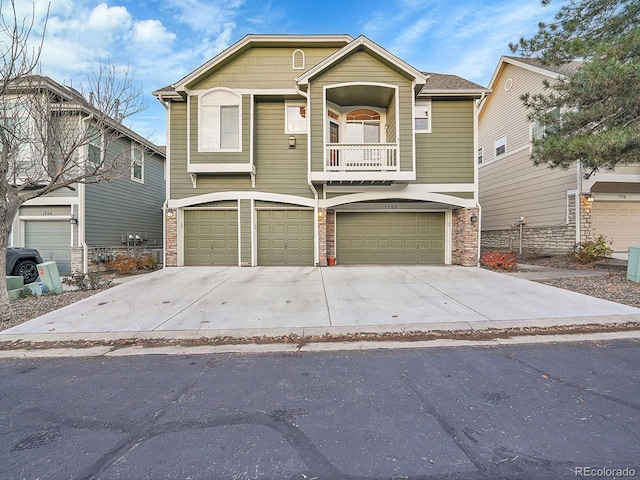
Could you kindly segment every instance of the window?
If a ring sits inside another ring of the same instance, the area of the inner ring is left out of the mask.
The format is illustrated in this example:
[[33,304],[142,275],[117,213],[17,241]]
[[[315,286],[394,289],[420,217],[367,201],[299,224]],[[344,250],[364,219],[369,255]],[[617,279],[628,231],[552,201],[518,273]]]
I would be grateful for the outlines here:
[[[544,137],[549,128],[545,123],[544,123],[537,120],[530,123],[530,141],[533,142],[540,139]],[[559,114],[559,108],[554,108],[546,112],[546,116],[547,120],[554,121],[558,118]]]
[[89,138],[89,142],[87,148],[87,161],[95,165],[100,165],[102,158],[102,150],[101,145],[102,143],[101,134],[99,130],[93,126],[89,126],[88,132]]
[[139,146],[132,145],[132,151],[131,155],[132,161],[131,172],[131,176],[132,180],[142,183],[144,182],[144,154],[143,149]]
[[368,109],[357,109],[348,113],[346,117],[347,121],[346,128],[346,139],[347,143],[380,143],[380,120],[381,116],[378,112]]
[[200,96],[199,103],[199,151],[241,151],[241,97],[228,89],[217,89]]
[[420,100],[416,101],[415,110],[415,129],[416,133],[431,133],[431,100]]
[[296,70],[300,69],[301,70],[305,68],[305,56],[303,51],[299,49],[298,49],[293,52],[292,57],[292,67],[295,71]]
[[503,136],[495,140],[494,144],[495,156],[498,157],[505,154],[506,152],[506,136]]
[[306,105],[302,104],[290,104],[288,103],[284,106],[286,107],[285,116],[286,116],[285,133],[289,134],[294,133],[307,133],[306,109]]
[[482,164],[483,162],[483,147],[479,147],[481,148],[478,148],[477,157],[477,162],[478,164]]

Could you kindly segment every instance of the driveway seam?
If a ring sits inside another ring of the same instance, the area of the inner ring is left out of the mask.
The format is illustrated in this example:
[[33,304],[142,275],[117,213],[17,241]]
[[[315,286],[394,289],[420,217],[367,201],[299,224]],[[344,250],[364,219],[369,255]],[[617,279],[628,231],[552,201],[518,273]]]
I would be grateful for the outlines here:
[[327,296],[327,294],[325,282],[323,274],[323,269],[319,268],[320,275],[324,294],[325,302],[327,309],[327,315],[330,327],[333,327],[331,316],[331,313]]
[[220,286],[225,283],[239,273],[243,269],[238,266],[238,270],[221,281],[212,288],[201,295],[188,305],[183,308],[166,319],[166,320],[152,328],[151,331],[157,331],[161,327],[183,312],[191,307],[196,303],[215,290]]
[[427,282],[416,276],[409,271],[403,267],[400,267],[401,270],[420,282],[428,286],[451,300],[460,306],[479,315],[479,316],[483,318],[487,321],[491,320],[491,319],[477,310],[474,309],[463,303]]

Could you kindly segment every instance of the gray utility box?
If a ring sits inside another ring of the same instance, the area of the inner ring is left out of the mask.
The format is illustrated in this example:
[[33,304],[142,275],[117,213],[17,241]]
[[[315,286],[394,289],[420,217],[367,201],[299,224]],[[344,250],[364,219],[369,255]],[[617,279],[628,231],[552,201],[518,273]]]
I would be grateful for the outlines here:
[[38,272],[40,277],[40,281],[43,285],[45,293],[62,293],[63,289],[57,265],[55,261],[49,261],[37,265]]
[[627,268],[627,279],[637,282],[640,282],[640,246],[636,246],[632,247],[629,247],[629,256]]

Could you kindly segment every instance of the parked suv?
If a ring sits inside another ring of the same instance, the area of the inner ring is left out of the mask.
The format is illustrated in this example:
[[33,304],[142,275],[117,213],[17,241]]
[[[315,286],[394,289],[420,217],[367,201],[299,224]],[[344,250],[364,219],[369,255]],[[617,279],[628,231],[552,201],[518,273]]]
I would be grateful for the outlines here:
[[24,283],[26,284],[35,282],[38,277],[38,271],[36,265],[44,262],[39,252],[35,249],[15,247],[10,247],[7,249],[6,268],[6,274],[16,276],[20,275],[24,277]]

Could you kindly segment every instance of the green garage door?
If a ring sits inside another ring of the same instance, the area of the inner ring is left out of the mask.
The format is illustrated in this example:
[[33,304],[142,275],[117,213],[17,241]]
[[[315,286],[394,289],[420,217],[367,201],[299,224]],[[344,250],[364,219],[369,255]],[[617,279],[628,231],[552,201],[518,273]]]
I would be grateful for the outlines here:
[[338,263],[344,265],[363,264],[415,265],[443,264],[445,252],[445,213],[409,212],[339,212],[337,216],[336,235],[336,254]]
[[258,265],[262,266],[305,265],[313,265],[314,256],[313,235],[314,230],[313,223],[313,210],[257,210],[258,242]]
[[71,227],[68,221],[25,221],[25,246],[29,248],[34,248],[38,249],[44,261],[55,261],[60,275],[69,275],[71,272]]
[[184,265],[189,266],[238,266],[238,217],[237,210],[186,210],[184,217]]

